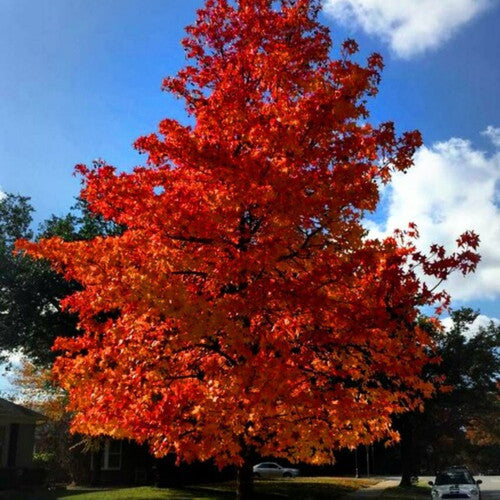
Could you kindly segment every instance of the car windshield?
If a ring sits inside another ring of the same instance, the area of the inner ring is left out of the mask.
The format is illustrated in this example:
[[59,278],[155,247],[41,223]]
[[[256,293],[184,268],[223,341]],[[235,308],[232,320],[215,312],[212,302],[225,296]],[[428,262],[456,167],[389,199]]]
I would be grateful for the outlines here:
[[450,471],[448,472],[437,475],[435,484],[438,485],[464,484],[474,484],[472,477],[468,473],[461,471]]

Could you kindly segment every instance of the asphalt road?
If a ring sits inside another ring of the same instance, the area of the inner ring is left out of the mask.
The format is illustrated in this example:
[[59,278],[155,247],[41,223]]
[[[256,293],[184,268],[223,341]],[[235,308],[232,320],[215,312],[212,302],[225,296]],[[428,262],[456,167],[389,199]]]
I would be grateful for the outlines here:
[[[482,480],[482,484],[480,486],[482,496],[482,500],[500,500],[500,476],[475,476],[476,481],[478,479]],[[427,481],[433,481],[436,479],[433,477],[421,477],[420,479]]]

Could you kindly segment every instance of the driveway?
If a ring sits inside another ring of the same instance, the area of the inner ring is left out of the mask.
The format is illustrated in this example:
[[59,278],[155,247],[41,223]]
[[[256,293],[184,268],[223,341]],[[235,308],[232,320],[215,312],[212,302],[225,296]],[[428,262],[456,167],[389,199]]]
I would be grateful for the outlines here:
[[475,479],[479,479],[483,481],[480,487],[482,494],[482,500],[496,500],[500,499],[500,476],[475,476]]

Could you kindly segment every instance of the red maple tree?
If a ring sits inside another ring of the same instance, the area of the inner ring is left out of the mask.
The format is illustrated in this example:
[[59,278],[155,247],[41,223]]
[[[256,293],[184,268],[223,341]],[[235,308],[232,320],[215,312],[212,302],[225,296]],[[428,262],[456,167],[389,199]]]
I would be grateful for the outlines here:
[[78,338],[58,339],[54,348],[62,352],[53,369],[60,384],[69,391],[74,431],[147,441],[157,456],[174,453],[183,461],[214,459],[218,465],[237,464],[243,477],[249,476],[252,452],[314,463],[333,461],[333,450],[394,436],[390,417],[418,406],[434,387],[420,376],[432,353],[431,339],[415,324],[419,306],[447,300],[446,294],[428,289],[415,270],[442,280],[455,268],[467,273],[476,266],[478,237],[468,232],[459,239],[459,251],[448,256],[438,245],[426,256],[415,251],[415,226],[382,240],[370,238],[362,224],[365,213],[376,210],[380,184],[389,182],[393,172],[408,170],[421,139],[418,131],[396,136],[393,123],[369,124],[366,99],[376,94],[383,62],[378,54],[371,55],[364,66],[353,60],[358,45],[350,39],[340,47],[340,59],[330,60],[331,40],[327,28],[318,23],[319,0],[207,0],[183,41],[190,63],[163,87],[184,99],[193,127],[167,118],[159,124],[159,133],[139,138],[135,146],[148,156],[147,165],[122,174],[103,162],[76,168],[85,177],[82,195],[92,210],[125,227],[122,235],[75,242],[52,239],[19,245],[33,256],[50,259],[55,269],[82,285],[82,290],[63,300],[64,306],[79,314],[82,334]]

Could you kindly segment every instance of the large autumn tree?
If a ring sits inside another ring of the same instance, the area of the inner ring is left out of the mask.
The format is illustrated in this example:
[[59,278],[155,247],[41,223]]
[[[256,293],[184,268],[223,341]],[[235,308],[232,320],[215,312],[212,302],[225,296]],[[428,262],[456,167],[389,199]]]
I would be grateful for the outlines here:
[[434,387],[419,376],[432,350],[429,335],[416,324],[417,306],[447,299],[421,282],[416,269],[441,281],[455,268],[465,273],[475,268],[477,237],[469,232],[458,239],[459,251],[448,256],[436,245],[427,256],[414,251],[415,227],[383,240],[369,238],[363,226],[363,215],[376,209],[380,183],[388,183],[394,171],[404,171],[412,165],[412,155],[422,141],[416,131],[397,137],[393,123],[369,124],[366,99],[376,94],[383,59],[374,53],[364,65],[355,61],[356,43],[348,40],[340,48],[340,59],[330,59],[332,44],[327,28],[318,23],[319,0],[207,0],[183,41],[190,63],[175,77],[164,80],[164,87],[184,100],[193,126],[166,119],[159,124],[159,132],[137,139],[136,148],[148,156],[146,165],[124,174],[103,163],[93,167],[77,166],[85,182],[81,194],[93,211],[126,228],[119,236],[72,242],[55,238],[19,245],[32,255],[50,259],[55,269],[83,287],[64,301],[64,306],[78,314],[82,335],[55,343],[61,354],[54,369],[60,384],[69,391],[74,431],[147,441],[158,456],[173,452],[182,460],[214,458],[218,465],[236,464],[240,469],[241,493],[246,494],[253,452],[315,463],[333,460],[333,449],[393,436],[391,416],[418,406]]

